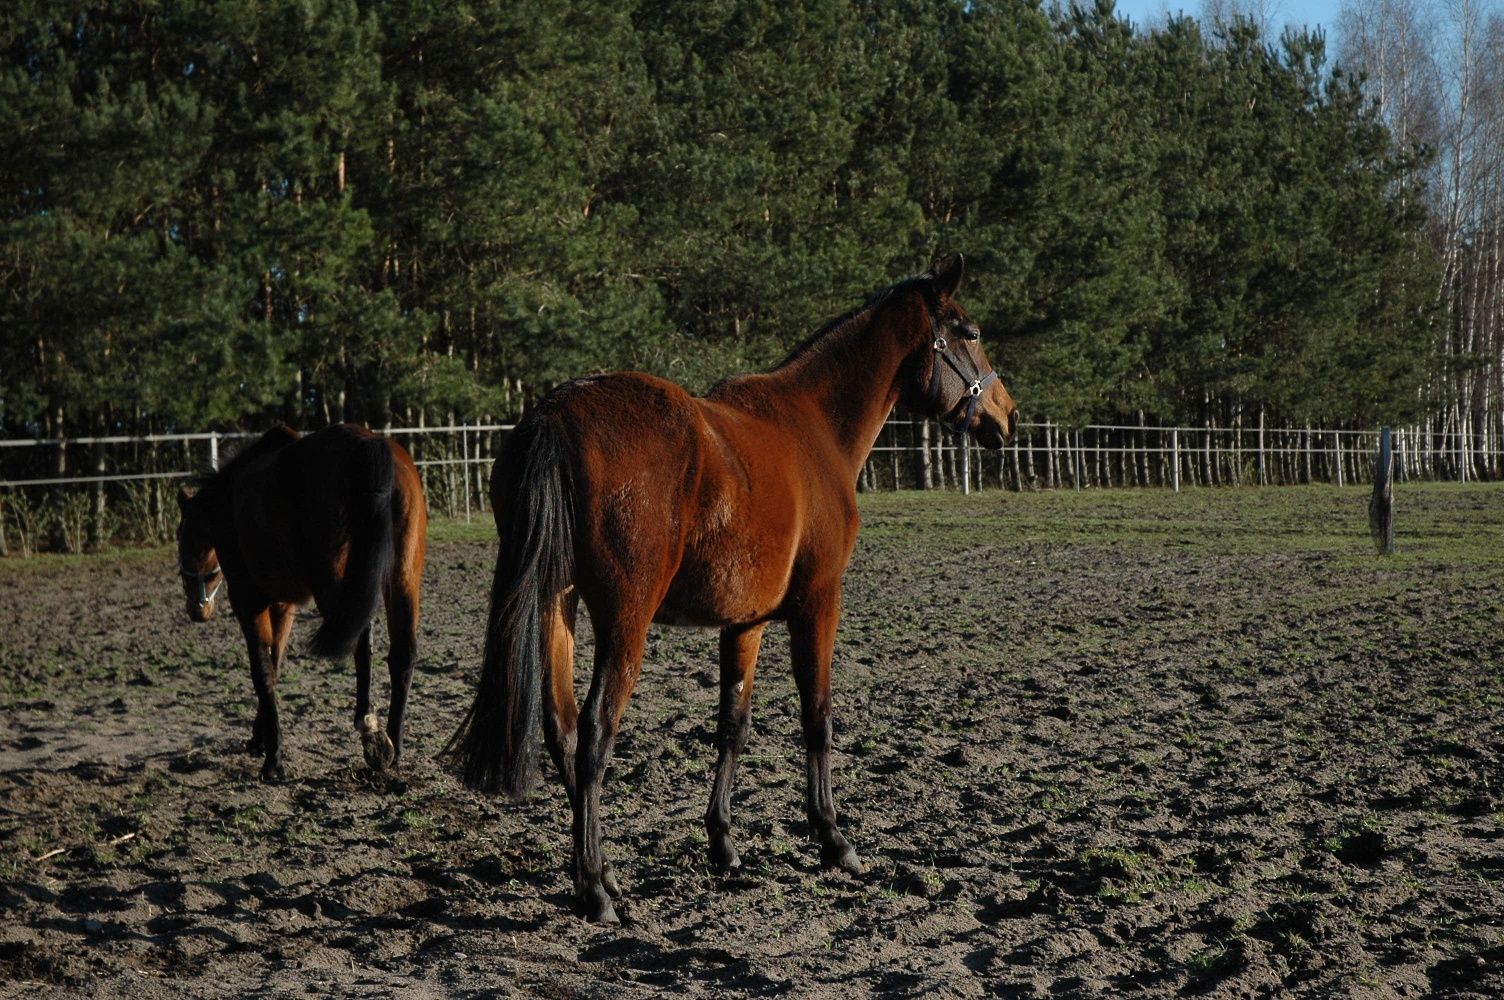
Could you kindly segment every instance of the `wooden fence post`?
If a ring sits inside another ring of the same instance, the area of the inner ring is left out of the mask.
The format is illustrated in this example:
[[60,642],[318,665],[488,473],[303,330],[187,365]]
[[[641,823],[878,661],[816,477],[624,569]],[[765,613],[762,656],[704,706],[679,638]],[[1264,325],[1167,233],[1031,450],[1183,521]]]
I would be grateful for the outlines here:
[[1173,492],[1180,493],[1180,453],[1178,428],[1173,428],[1171,433],[1173,458],[1172,465],[1172,476]]
[[932,489],[934,485],[930,453],[930,439],[929,424],[927,420],[921,420],[918,425],[919,429],[919,439],[918,446],[915,451],[917,488],[924,490]]
[[468,524],[471,520],[471,491],[470,470],[468,465],[469,449],[468,421],[461,424],[461,455],[464,461],[461,467],[461,471],[463,482],[463,498],[465,519]]

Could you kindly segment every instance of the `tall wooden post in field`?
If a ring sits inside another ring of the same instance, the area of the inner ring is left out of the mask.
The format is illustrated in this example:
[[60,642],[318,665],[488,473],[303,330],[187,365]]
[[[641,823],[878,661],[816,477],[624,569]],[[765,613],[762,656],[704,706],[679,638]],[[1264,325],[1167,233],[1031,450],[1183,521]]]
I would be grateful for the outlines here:
[[1381,554],[1392,554],[1395,550],[1392,486],[1393,482],[1393,453],[1390,427],[1385,426],[1381,430],[1378,454],[1376,459],[1373,492],[1369,504],[1369,519],[1371,531]]

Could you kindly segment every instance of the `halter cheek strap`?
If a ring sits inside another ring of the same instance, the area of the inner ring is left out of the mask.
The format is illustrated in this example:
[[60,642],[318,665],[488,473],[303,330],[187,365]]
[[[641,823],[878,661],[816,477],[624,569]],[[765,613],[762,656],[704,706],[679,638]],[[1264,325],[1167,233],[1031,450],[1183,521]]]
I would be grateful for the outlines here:
[[[187,570],[180,562],[179,567],[180,575],[186,579],[193,579],[197,585],[197,601],[198,607],[203,608],[214,600],[223,583],[223,578],[218,564],[202,572]],[[215,584],[212,591],[207,589],[207,581],[216,577],[220,578]]]
[[971,423],[979,407],[982,396],[987,386],[998,378],[996,371],[990,369],[985,373],[981,373],[978,366],[971,364],[971,374],[964,371],[950,351],[947,339],[936,331],[933,315],[931,320],[933,336],[932,347],[935,353],[928,395],[932,404],[938,408],[943,407],[940,363],[942,359],[962,379],[968,398],[964,414],[954,423],[945,420],[943,415],[938,418],[943,427],[958,433],[964,433]]

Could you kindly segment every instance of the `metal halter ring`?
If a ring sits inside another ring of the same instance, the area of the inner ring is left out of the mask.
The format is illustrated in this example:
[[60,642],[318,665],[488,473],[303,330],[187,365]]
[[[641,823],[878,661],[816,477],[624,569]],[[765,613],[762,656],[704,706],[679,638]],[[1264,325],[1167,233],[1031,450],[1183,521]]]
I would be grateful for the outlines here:
[[944,351],[948,348],[948,344],[946,340],[943,336],[937,336],[933,343],[933,348],[937,351]]
[[979,397],[982,393],[982,383],[979,378],[971,383],[967,390],[970,396],[975,397]]

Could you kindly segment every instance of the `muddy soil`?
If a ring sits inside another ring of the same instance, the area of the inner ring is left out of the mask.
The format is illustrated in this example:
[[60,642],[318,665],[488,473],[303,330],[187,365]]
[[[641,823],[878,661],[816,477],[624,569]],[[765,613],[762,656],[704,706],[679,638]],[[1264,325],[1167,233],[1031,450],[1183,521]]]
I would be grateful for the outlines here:
[[849,573],[836,662],[836,795],[843,826],[868,865],[864,878],[822,871],[803,816],[803,762],[783,632],[775,625],[763,647],[751,740],[733,801],[744,872],[728,880],[708,870],[701,822],[710,787],[716,697],[714,633],[655,630],[606,790],[607,849],[626,892],[620,929],[589,926],[570,914],[568,807],[554,780],[521,806],[468,791],[434,759],[471,697],[494,547],[482,529],[444,528],[431,545],[407,761],[399,777],[368,772],[352,727],[352,671],[295,654],[280,684],[290,780],[261,784],[258,759],[244,752],[253,708],[245,654],[229,617],[190,626],[167,550],[0,564],[0,994],[31,997],[424,996],[918,996],[1496,997],[1504,994],[1504,487],[1400,489],[1398,557],[1372,556],[1357,489],[864,497],[864,536]]

